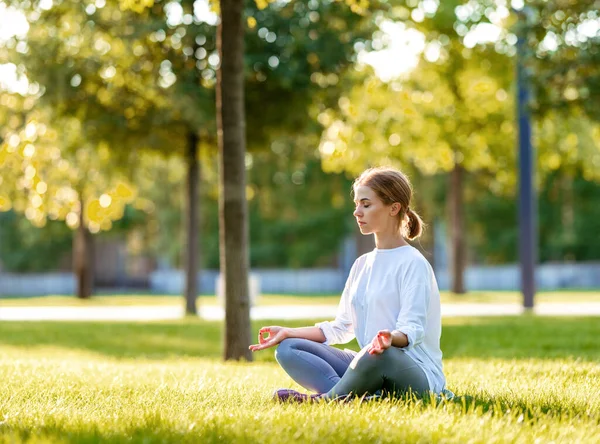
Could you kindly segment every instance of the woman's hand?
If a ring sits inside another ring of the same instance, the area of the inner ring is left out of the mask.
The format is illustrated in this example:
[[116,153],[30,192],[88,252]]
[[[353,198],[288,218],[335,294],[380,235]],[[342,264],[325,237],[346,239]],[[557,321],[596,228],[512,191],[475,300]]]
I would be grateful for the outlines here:
[[392,333],[388,330],[380,330],[372,341],[370,345],[367,350],[369,354],[373,355],[374,354],[382,354],[386,350],[391,347],[392,341]]
[[252,345],[248,346],[251,351],[257,351],[272,347],[278,344],[287,338],[287,329],[283,327],[277,326],[269,326],[267,327],[263,327],[259,330],[258,337],[259,344]]

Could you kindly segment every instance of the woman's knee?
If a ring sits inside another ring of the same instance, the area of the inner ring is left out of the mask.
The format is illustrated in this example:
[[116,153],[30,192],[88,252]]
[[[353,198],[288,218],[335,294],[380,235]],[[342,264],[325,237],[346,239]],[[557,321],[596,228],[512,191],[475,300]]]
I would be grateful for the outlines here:
[[364,347],[354,359],[350,366],[352,368],[358,371],[370,372],[377,368],[381,365],[385,358],[382,354],[369,354],[367,350],[368,347]]
[[296,356],[294,352],[298,349],[298,346],[305,340],[298,338],[289,338],[285,339],[280,343],[275,351],[275,356],[276,360],[280,363]]

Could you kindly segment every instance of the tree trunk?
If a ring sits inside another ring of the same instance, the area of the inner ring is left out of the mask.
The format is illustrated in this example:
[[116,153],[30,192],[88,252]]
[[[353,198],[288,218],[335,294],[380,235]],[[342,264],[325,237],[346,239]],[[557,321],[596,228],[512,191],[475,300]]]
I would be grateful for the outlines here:
[[94,271],[94,264],[93,239],[92,235],[87,228],[84,218],[84,206],[83,199],[80,200],[81,208],[79,216],[79,226],[74,234],[73,253],[73,268],[76,275],[76,294],[79,299],[87,299],[91,297],[93,291]]
[[187,166],[186,213],[186,244],[184,261],[185,273],[185,300],[186,314],[191,315],[197,315],[196,301],[198,293],[198,265],[199,261],[198,242],[198,217],[199,209],[198,190],[200,170],[198,159],[198,145],[199,139],[197,135],[193,130],[188,133],[186,160]]
[[464,279],[464,271],[466,262],[465,249],[465,236],[463,210],[463,205],[462,186],[464,171],[460,165],[456,164],[450,175],[449,191],[450,195],[449,201],[451,240],[452,245],[451,252],[450,270],[451,284],[451,291],[458,294],[465,294]]
[[248,277],[248,238],[245,163],[244,65],[244,43],[243,0],[220,0],[221,19],[217,36],[217,44],[221,63],[217,78],[217,118],[220,176],[219,211],[220,241],[220,271],[224,278],[225,310],[225,340],[224,359],[241,359],[252,360],[252,355],[249,349],[251,334]]

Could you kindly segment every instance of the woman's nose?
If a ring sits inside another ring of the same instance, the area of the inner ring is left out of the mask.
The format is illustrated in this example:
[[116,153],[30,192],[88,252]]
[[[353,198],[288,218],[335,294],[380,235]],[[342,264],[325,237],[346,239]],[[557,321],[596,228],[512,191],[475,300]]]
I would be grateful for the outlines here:
[[354,217],[358,217],[358,216],[362,215],[362,213],[357,207],[353,213]]

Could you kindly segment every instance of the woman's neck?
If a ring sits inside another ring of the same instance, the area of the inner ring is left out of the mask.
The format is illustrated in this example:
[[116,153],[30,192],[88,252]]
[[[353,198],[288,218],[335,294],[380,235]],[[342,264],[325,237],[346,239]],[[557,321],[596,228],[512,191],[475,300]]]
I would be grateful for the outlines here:
[[383,233],[375,233],[375,242],[376,248],[381,249],[390,249],[397,248],[403,246],[408,245],[405,239],[401,236],[397,234],[390,234],[386,235]]

